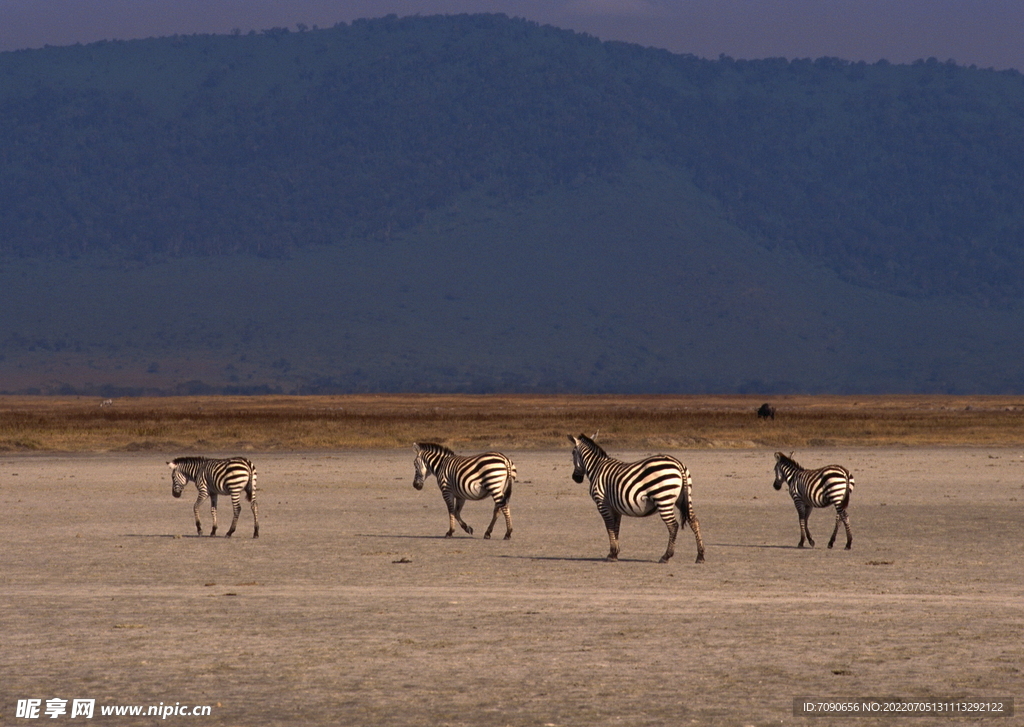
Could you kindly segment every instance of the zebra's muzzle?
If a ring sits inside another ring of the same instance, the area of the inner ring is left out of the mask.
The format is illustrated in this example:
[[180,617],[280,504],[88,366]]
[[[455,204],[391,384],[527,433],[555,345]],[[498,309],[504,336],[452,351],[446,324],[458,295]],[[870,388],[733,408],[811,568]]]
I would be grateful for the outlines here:
[[425,483],[421,480],[414,480],[413,485],[414,489],[418,490],[422,490]]
[[584,475],[582,473],[574,472],[572,476],[573,481],[577,483],[582,483],[584,479]]

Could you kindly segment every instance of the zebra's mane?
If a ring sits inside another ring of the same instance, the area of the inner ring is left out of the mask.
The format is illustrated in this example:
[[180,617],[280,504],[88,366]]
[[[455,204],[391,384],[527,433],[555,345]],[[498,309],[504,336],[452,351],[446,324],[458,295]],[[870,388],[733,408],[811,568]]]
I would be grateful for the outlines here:
[[776,457],[780,463],[784,466],[790,467],[798,469],[803,469],[792,457],[786,455],[781,452],[776,452]]
[[451,449],[441,444],[426,442],[428,443],[415,443],[418,448],[442,454],[455,456],[455,452]]
[[585,443],[588,447],[592,449],[600,456],[605,457],[609,457],[605,450],[592,439],[589,437],[581,433],[578,438],[581,441]]
[[207,460],[207,457],[195,456],[184,456],[173,459],[171,464],[179,466],[185,464],[200,463]]

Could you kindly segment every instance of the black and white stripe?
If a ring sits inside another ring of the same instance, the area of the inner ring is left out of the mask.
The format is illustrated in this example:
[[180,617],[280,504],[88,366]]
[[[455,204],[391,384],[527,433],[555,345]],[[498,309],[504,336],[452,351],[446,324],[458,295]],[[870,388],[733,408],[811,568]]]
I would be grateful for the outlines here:
[[573,445],[573,480],[580,483],[586,474],[590,481],[590,493],[606,525],[611,548],[606,559],[616,561],[619,554],[618,538],[622,516],[645,517],[657,512],[668,527],[669,538],[667,549],[659,561],[665,563],[673,556],[676,537],[680,526],[688,521],[695,535],[697,548],[697,563],[704,562],[704,550],[698,521],[693,511],[691,494],[692,480],[687,469],[679,460],[667,455],[658,455],[633,463],[625,463],[612,458],[590,438],[580,433],[579,437],[568,436]]
[[461,510],[466,500],[481,500],[489,496],[494,500],[494,509],[491,521],[484,535],[489,540],[499,512],[504,515],[507,530],[504,539],[511,539],[512,527],[509,505],[512,492],[512,483],[517,474],[515,466],[508,457],[500,453],[492,452],[467,457],[456,455],[450,448],[434,443],[415,443],[414,448],[416,455],[414,463],[415,471],[413,486],[418,490],[423,488],[425,478],[430,475],[435,476],[449,513],[449,529],[445,537],[452,537],[456,520],[466,533],[473,534],[473,529],[461,519]]
[[847,539],[846,549],[851,549],[852,537],[847,510],[854,485],[854,478],[846,468],[838,465],[829,465],[818,469],[808,470],[801,467],[796,461],[780,452],[776,452],[775,481],[773,485],[776,490],[781,490],[783,484],[788,485],[789,491],[797,510],[800,524],[801,535],[798,547],[804,547],[805,538],[812,548],[814,543],[807,526],[807,520],[812,509],[834,506],[836,510],[835,526],[831,538],[828,543],[828,548],[833,548],[840,521],[845,527]]
[[251,504],[254,521],[254,538],[259,537],[258,512],[255,489],[256,472],[252,463],[247,458],[213,459],[202,457],[179,457],[167,463],[172,472],[172,495],[178,498],[189,481],[195,482],[199,494],[194,506],[195,523],[198,534],[202,535],[199,507],[204,500],[210,499],[212,522],[211,536],[215,535],[217,528],[217,499],[219,495],[230,495],[233,509],[233,517],[231,526],[225,537],[230,537],[235,530],[241,507],[241,498],[243,491]]

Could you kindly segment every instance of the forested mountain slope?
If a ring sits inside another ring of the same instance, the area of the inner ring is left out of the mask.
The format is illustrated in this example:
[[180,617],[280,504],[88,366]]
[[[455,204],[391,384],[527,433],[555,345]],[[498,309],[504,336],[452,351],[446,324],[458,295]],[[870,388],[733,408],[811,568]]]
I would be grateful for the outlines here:
[[0,391],[163,393],[179,391],[904,391],[1003,392],[1024,390],[1024,365],[1016,362],[1024,326],[1024,76],[930,61],[904,66],[820,60],[708,60],[594,38],[495,15],[367,20],[323,30],[166,38],[0,53]]
[[908,66],[817,60],[711,61],[592,38],[499,15],[373,20],[318,31],[162,38],[0,54],[0,250],[26,255],[110,249],[128,256],[246,251],[274,255],[302,246],[406,229],[466,189],[510,198],[623,173],[629,158],[653,158],[690,172],[698,189],[717,199],[725,216],[766,246],[790,245],[857,283],[913,295],[955,291],[988,298],[1020,295],[1024,220],[1024,76],[928,61]]

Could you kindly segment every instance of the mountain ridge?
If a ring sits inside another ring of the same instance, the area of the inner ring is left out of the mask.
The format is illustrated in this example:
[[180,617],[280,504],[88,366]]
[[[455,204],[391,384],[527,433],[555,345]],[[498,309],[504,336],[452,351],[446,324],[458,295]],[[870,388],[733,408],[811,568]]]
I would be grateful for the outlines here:
[[379,19],[314,31],[152,39],[0,53],[0,242],[0,393],[342,393],[351,391],[562,392],[1012,393],[1024,389],[1024,370],[1017,362],[1024,311],[1024,76],[927,61],[905,66],[814,60],[711,61],[589,37],[498,15]]

